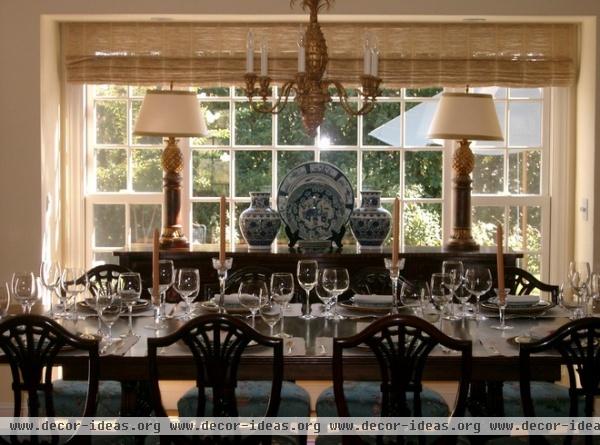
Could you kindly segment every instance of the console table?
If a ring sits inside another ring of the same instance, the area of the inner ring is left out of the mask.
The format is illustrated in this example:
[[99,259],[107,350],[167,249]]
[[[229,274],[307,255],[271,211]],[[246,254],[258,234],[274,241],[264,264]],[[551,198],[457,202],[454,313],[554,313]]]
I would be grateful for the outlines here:
[[[384,262],[383,258],[391,256],[391,248],[384,248],[377,250],[361,250],[355,246],[345,246],[341,249],[330,249],[318,251],[306,251],[290,248],[284,245],[277,245],[268,250],[249,250],[247,246],[235,246],[227,252],[227,257],[233,257],[232,273],[243,268],[260,266],[273,271],[295,273],[298,259],[313,259],[318,261],[320,267],[346,267],[351,276],[366,268],[383,268]],[[402,276],[409,280],[423,279],[428,280],[433,272],[441,272],[442,262],[450,259],[463,261],[466,268],[470,265],[482,265],[494,270],[496,266],[496,249],[483,247],[477,252],[465,252],[447,251],[442,248],[427,247],[405,249],[399,256],[406,259]],[[172,259],[177,267],[194,267],[200,270],[202,289],[201,294],[205,297],[212,296],[218,288],[217,274],[213,268],[211,259],[218,256],[218,245],[204,245],[188,249],[166,250],[160,252],[161,259]],[[151,265],[152,253],[148,250],[129,250],[113,252],[119,259],[119,264],[141,273],[145,288],[151,286]],[[510,252],[504,255],[505,266],[515,266],[517,259],[522,257],[522,253]]]

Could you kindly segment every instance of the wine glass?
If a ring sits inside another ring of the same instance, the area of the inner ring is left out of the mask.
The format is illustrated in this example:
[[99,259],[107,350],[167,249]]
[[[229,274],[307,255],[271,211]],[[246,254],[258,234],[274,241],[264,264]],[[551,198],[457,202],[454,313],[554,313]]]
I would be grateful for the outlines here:
[[275,325],[281,319],[283,324],[283,309],[281,305],[276,302],[273,298],[269,298],[259,308],[260,315],[264,322],[268,325],[270,330],[269,335],[273,338],[273,329]]
[[340,320],[345,318],[337,313],[337,298],[347,290],[348,290],[350,284],[348,270],[345,268],[324,268],[322,276],[322,287],[328,292],[333,295],[332,299],[333,303],[333,315],[331,318],[335,320]]
[[46,261],[42,261],[40,268],[40,278],[42,286],[45,288],[49,295],[49,314],[50,316],[54,315],[53,300],[53,295],[56,290],[60,284],[61,272],[60,265],[56,262]]
[[306,293],[306,308],[305,313],[300,318],[307,320],[317,318],[311,314],[310,307],[310,291],[316,286],[318,278],[318,270],[319,270],[317,261],[313,260],[300,260],[297,264],[297,278],[300,286]]
[[270,283],[271,297],[280,307],[282,312],[281,315],[281,323],[280,332],[277,336],[284,338],[291,337],[289,334],[285,333],[285,311],[294,294],[294,276],[290,273],[272,273]]
[[12,281],[12,292],[14,297],[21,305],[24,313],[28,314],[31,312],[31,308],[35,302],[38,296],[38,290],[35,275],[31,272],[22,272],[13,274]]
[[569,280],[561,285],[559,295],[559,305],[570,312],[569,318],[573,320],[581,318],[584,316],[585,298],[582,293],[578,292],[571,285]]
[[122,304],[126,305],[128,310],[128,330],[125,336],[134,336],[132,321],[132,314],[133,306],[140,298],[142,287],[141,277],[139,273],[131,272],[126,272],[119,275],[117,287],[117,291],[122,302]]
[[192,320],[192,303],[198,293],[200,285],[200,279],[199,270],[195,268],[183,268],[177,270],[175,283],[174,285],[175,289],[181,296],[186,303],[186,313],[184,317],[185,320]]
[[497,297],[497,303],[499,311],[500,324],[495,326],[490,326],[494,329],[503,330],[508,330],[513,328],[514,326],[506,325],[505,320],[505,311],[507,304],[507,297],[510,289],[503,289],[504,295],[502,298],[500,294],[499,289],[496,289]]
[[266,303],[269,297],[267,285],[264,280],[253,278],[244,281],[240,284],[238,292],[239,300],[240,304],[251,311],[252,327],[255,327],[255,316],[262,304]]
[[104,295],[98,298],[101,301],[96,304],[101,308],[99,315],[107,328],[106,339],[106,343],[102,350],[104,353],[114,342],[112,335],[112,328],[114,324],[119,318],[122,311],[122,300],[114,294]]
[[416,313],[418,309],[423,315],[424,306],[427,302],[429,291],[427,282],[418,281],[414,282],[408,282],[406,281],[402,283],[400,294],[400,301],[403,306],[410,308]]
[[400,276],[400,271],[404,269],[405,260],[404,258],[398,259],[395,265],[392,258],[384,258],[384,266],[388,271],[392,285],[392,308],[390,314],[398,314],[398,283]]
[[[65,318],[71,318],[77,322],[77,296],[87,290],[89,282],[85,270],[78,268],[72,268],[68,267],[63,270],[61,277],[61,299],[63,303]],[[69,315],[68,307],[72,305],[75,311]]]
[[432,302],[436,308],[440,313],[440,331],[442,328],[442,321],[445,308],[452,297],[452,291],[448,285],[448,281],[451,280],[449,274],[439,273],[433,273],[431,279],[431,284],[430,289]]
[[[576,293],[587,303],[588,297],[589,296],[588,289],[588,285],[590,284],[591,272],[590,266],[588,262],[572,261],[569,263],[568,277],[571,286]],[[584,314],[587,314],[587,304],[584,306]]]
[[165,305],[166,293],[173,284],[175,279],[175,272],[173,260],[159,260],[159,298],[157,302],[153,297],[154,311],[154,323],[143,327],[147,329],[152,329],[157,331],[166,327],[167,328],[165,310]]
[[322,283],[323,282],[322,277],[322,270],[319,274],[319,281],[315,287],[316,294],[323,304],[325,309],[319,316],[330,320],[333,316],[333,312],[331,310],[331,305],[333,301],[334,294],[331,293],[324,289]]
[[478,321],[487,319],[482,315],[480,313],[480,297],[490,291],[492,287],[492,277],[489,269],[481,267],[471,267],[466,269],[465,274],[465,288],[469,294],[475,296],[476,300],[475,307],[475,314],[474,318]]
[[[461,317],[456,316],[454,306],[453,297],[457,296],[457,292],[463,283],[464,269],[462,261],[447,260],[442,263],[442,273],[446,274],[450,277],[446,281],[447,285],[449,286],[452,293],[452,297],[450,301],[450,307],[451,311],[450,315],[445,318],[449,320],[457,320]],[[464,312],[464,305],[463,307],[463,314]]]
[[6,315],[8,311],[10,304],[10,294],[11,296],[10,288],[8,283],[4,283],[4,285],[0,287],[0,320],[2,320]]
[[592,299],[597,300],[600,296],[600,274],[599,274],[595,272],[591,274],[590,283],[590,291]]

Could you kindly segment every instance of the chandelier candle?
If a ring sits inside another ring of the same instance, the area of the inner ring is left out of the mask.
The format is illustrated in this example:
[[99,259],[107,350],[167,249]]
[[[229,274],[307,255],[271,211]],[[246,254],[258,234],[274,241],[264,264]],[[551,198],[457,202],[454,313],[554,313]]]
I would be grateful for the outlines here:
[[225,257],[226,235],[226,200],[224,196],[221,196],[220,201],[220,239],[219,260],[221,264],[225,264]]
[[497,225],[496,242],[497,240],[497,264],[498,286],[498,297],[501,303],[506,298],[505,291],[504,263],[503,252],[503,230],[502,225]]

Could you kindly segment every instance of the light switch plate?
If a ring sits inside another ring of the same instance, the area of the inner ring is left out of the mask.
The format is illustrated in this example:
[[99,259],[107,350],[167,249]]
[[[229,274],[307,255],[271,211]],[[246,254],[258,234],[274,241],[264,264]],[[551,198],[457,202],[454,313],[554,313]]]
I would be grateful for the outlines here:
[[579,207],[579,211],[582,213],[582,217],[584,221],[588,221],[588,199],[586,198],[584,199],[582,199],[580,209]]

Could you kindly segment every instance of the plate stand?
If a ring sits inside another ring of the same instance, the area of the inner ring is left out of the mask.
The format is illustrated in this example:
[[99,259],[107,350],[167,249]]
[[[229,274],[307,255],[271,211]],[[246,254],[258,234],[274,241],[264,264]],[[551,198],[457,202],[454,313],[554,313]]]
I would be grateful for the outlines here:
[[[289,240],[288,246],[291,248],[295,246],[302,238],[299,235],[299,231],[292,232],[292,231],[288,225],[284,223],[285,227],[285,232]],[[343,246],[342,240],[345,235],[346,227],[344,224],[341,228],[339,233],[332,230],[332,236],[327,239],[336,244],[339,249]]]

